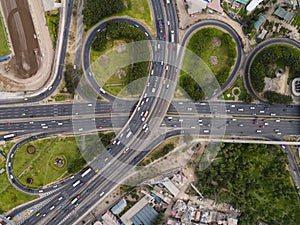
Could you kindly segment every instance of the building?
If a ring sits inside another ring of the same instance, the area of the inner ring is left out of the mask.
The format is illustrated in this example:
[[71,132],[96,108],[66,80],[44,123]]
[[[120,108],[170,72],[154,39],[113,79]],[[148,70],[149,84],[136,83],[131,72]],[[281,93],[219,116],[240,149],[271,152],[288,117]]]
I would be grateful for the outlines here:
[[148,225],[152,225],[153,221],[155,220],[158,215],[158,212],[148,205],[147,205],[143,208],[136,214],[130,219],[134,225],[141,225],[139,224]]
[[116,215],[117,215],[122,212],[127,205],[127,203],[125,199],[124,198],[120,200],[116,205],[112,207],[111,212]]
[[162,184],[166,187],[171,194],[175,197],[179,194],[180,190],[173,184],[169,178],[165,178]]
[[257,37],[259,39],[264,39],[266,34],[267,34],[268,31],[264,29],[262,29],[260,33]]
[[253,0],[247,5],[246,10],[249,12],[253,11],[263,0]]
[[235,0],[235,2],[237,2],[241,4],[246,5],[248,4],[250,0]]
[[259,30],[259,29],[264,22],[266,21],[266,17],[265,16],[261,14],[258,19],[254,24],[254,28],[257,30]]
[[42,0],[44,11],[48,11],[55,10],[61,7],[62,3],[58,3],[54,0]]
[[274,15],[275,15],[281,19],[282,19],[288,23],[290,22],[293,16],[293,13],[288,11],[287,11],[281,7],[279,7],[275,10]]
[[97,221],[93,224],[96,225],[120,225],[120,223],[116,217],[109,211],[108,211],[101,217],[100,221]]
[[208,3],[207,7],[217,12],[222,14],[223,12],[223,8],[221,6],[220,0],[212,0]]
[[189,15],[191,15],[202,12],[202,10],[206,9],[208,3],[203,0],[188,0],[186,1],[187,7],[187,11]]
[[299,97],[300,95],[300,78],[298,77],[296,78],[294,78],[292,82],[292,94],[295,96]]
[[132,223],[131,218],[132,218],[140,211],[146,206],[147,206],[149,202],[153,202],[153,196],[151,199],[149,196],[145,196],[140,200],[127,211],[121,218],[122,222],[126,225],[131,225]]

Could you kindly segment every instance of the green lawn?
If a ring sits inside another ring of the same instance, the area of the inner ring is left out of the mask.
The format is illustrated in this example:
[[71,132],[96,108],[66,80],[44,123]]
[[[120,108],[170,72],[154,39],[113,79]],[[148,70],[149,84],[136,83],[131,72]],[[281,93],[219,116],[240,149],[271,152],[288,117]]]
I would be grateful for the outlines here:
[[216,28],[203,28],[196,32],[190,39],[185,53],[181,71],[180,74],[179,84],[188,94],[190,98],[196,101],[212,95],[214,91],[224,84],[228,78],[236,58],[236,49],[235,44],[230,35]]
[[[130,48],[130,44],[126,44],[124,41],[120,40],[110,40],[107,44],[106,50],[102,51],[96,51],[91,48],[91,52],[90,57],[92,62],[91,66],[96,79],[103,88],[110,93],[116,96],[121,96],[126,97],[131,96],[127,91],[126,87],[129,81],[128,70],[131,65],[130,61],[132,52]],[[127,47],[126,52],[119,53],[115,51],[115,47],[120,43],[124,43]],[[99,62],[99,56],[106,55],[109,59],[109,63],[105,65],[101,65]],[[126,76],[125,76],[120,79],[115,74],[116,70],[120,68],[126,72]],[[147,78],[145,77],[143,78],[139,78],[136,82],[138,83],[132,83],[135,85],[140,85],[144,86]]]
[[234,100],[234,96],[232,94],[232,90],[236,87],[238,87],[240,90],[240,92],[238,96],[238,101],[242,101],[247,102],[249,103],[249,99],[251,103],[252,99],[253,100],[250,94],[248,94],[245,87],[244,88],[243,78],[240,76],[239,76],[231,88],[227,90],[222,94],[224,95],[220,97],[221,99],[230,100]]
[[[3,210],[5,212],[10,210],[19,205],[32,200],[36,198],[36,197],[24,194],[25,193],[20,192],[13,187],[10,183],[8,179],[7,174],[5,171],[4,173],[0,174],[0,185],[1,183],[0,190],[0,214]],[[4,151],[7,154],[14,143],[8,143],[6,147],[1,146],[0,149]],[[0,169],[2,168],[6,168],[5,163],[7,162],[1,158],[0,159]]]
[[116,15],[126,15],[142,21],[143,22],[147,25],[149,30],[154,34],[154,25],[152,16],[150,10],[149,4],[149,0],[124,0],[124,8],[125,10],[121,13]]
[[0,17],[0,41],[1,39],[0,48],[0,57],[6,56],[6,55],[10,54],[10,52],[7,39],[7,34],[3,23],[3,19],[1,15]]
[[299,9],[295,16],[292,22],[293,27],[294,26],[298,26],[299,30],[300,28],[300,12]]
[[[109,144],[114,134],[113,132],[105,134],[100,132],[97,134],[90,134],[76,137],[55,137],[37,140],[27,143],[19,148],[14,157],[13,164],[14,173],[22,184],[30,187],[37,188],[59,180],[69,175],[70,169],[75,172],[81,170],[85,164],[85,160],[90,161],[96,156],[104,151],[106,146]],[[59,168],[54,165],[54,160],[58,157],[62,158],[66,161],[63,167]],[[29,145],[35,146],[36,150],[35,154],[28,154],[26,150]],[[35,181],[31,184],[26,184],[26,179],[30,177]],[[78,145],[77,142],[82,143],[84,140],[85,148],[79,152],[79,149],[83,144]],[[105,146],[100,146],[98,143],[100,138]]]
[[225,202],[233,205],[234,208],[241,210],[242,214],[239,221],[239,225],[248,224],[258,224],[258,222],[264,222],[268,224],[286,224],[293,225],[300,224],[300,202],[298,197],[288,170],[287,161],[287,154],[283,153],[277,146],[251,144],[222,144],[221,149],[218,153],[217,158],[203,171],[198,171],[199,182],[198,186],[199,190],[205,197],[215,199],[219,202]]
[[57,46],[56,45],[57,36],[58,32],[59,24],[59,11],[57,10],[53,10],[55,11],[46,12],[45,14],[48,27],[51,39],[52,39],[53,47]]
[[[19,176],[19,180],[23,184],[32,187],[37,188],[58,180],[69,175],[68,170],[68,166],[72,160],[77,159],[82,157],[77,148],[77,144],[74,137],[69,137],[63,138],[59,137],[57,138],[52,138],[33,141],[21,146],[17,152],[14,157],[13,165],[15,176]],[[56,157],[63,157],[66,161],[65,165],[61,168],[56,167],[53,163]],[[36,148],[36,154],[27,154],[26,147],[33,144]],[[34,182],[31,184],[27,184],[25,180],[29,177],[33,178]],[[20,175],[24,170],[25,172],[20,177]]]

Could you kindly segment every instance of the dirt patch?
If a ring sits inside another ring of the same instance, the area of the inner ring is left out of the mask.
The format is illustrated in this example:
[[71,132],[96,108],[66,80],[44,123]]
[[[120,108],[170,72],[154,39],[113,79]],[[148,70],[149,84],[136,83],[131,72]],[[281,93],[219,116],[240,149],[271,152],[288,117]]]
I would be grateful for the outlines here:
[[126,44],[124,43],[118,43],[116,46],[116,52],[118,53],[122,53],[126,52]]
[[264,77],[265,85],[263,92],[268,91],[273,91],[282,94],[286,95],[290,95],[289,87],[287,83],[288,78],[289,74],[289,69],[287,66],[285,69],[285,72],[281,73],[282,74],[277,73],[275,78],[271,79],[273,78]]
[[100,66],[104,66],[108,65],[110,61],[109,56],[105,55],[101,55],[98,60],[98,62]]
[[218,60],[217,56],[210,56],[209,63],[212,65],[217,65],[218,64]]
[[221,46],[221,42],[222,43],[220,39],[218,37],[214,37],[211,42],[214,47],[218,47]]
[[115,74],[115,76],[119,79],[121,79],[125,77],[126,75],[126,73],[124,69],[118,68]]
[[1,1],[4,13],[4,16],[7,22],[9,32],[15,54],[14,58],[9,61],[9,66],[16,76],[22,79],[26,79],[31,77],[36,74],[39,66],[39,61],[37,56],[39,55],[39,44],[37,40],[36,34],[33,23],[29,8],[28,2],[25,0],[21,0],[15,1],[12,0],[8,1]]

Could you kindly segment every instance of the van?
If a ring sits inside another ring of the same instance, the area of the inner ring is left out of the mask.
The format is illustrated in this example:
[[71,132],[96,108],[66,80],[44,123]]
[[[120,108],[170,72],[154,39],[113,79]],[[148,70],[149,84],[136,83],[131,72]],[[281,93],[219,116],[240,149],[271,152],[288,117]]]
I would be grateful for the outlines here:
[[154,93],[156,89],[154,87],[152,90],[152,93]]

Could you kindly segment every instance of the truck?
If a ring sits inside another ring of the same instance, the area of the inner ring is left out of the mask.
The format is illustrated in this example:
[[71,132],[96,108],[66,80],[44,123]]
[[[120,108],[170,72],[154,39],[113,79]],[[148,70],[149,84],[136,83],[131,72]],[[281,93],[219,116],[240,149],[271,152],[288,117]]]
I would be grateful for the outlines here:
[[100,88],[100,92],[104,94],[106,94],[106,91],[102,88]]
[[81,176],[82,177],[86,176],[91,170],[91,168],[87,169]]
[[73,183],[73,187],[76,187],[79,183],[80,185],[80,180],[77,180],[77,181]]
[[174,43],[175,40],[174,33],[171,33],[171,43]]
[[3,137],[5,140],[11,138],[15,137],[15,134],[11,133],[11,134],[4,135]]

